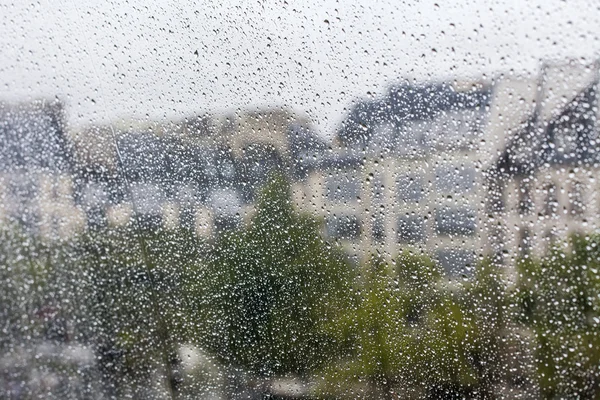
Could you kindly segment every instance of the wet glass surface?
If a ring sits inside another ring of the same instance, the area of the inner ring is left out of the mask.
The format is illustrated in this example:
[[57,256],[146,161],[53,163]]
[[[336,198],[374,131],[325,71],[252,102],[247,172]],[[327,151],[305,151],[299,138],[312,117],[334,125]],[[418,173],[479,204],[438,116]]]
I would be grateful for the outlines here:
[[577,1],[484,2],[467,0],[410,4],[391,2],[203,2],[100,2],[85,1],[0,3],[0,253],[0,399],[543,399],[600,398],[600,165],[598,112],[600,67],[598,59],[600,7]]

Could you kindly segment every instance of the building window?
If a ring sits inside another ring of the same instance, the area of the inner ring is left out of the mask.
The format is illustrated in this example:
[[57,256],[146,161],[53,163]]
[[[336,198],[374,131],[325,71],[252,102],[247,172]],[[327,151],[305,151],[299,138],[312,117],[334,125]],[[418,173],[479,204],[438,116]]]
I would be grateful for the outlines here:
[[584,198],[584,193],[585,187],[581,182],[577,181],[571,185],[571,189],[569,193],[569,210],[572,215],[577,216],[581,216],[585,213]]
[[238,228],[241,224],[241,219],[239,215],[231,214],[219,214],[214,217],[213,225],[214,223],[214,228],[217,233],[222,233],[227,231],[231,231]]
[[474,234],[476,230],[475,211],[467,207],[455,208],[447,207],[436,211],[435,224],[436,233],[439,235],[448,235],[469,236]]
[[524,228],[520,230],[519,239],[519,245],[518,250],[520,258],[526,258],[530,256],[532,247],[532,239],[530,230],[528,228]]
[[[149,231],[156,231],[161,229],[163,225],[163,220],[162,216],[158,214],[148,213],[144,213],[138,212],[136,218],[138,224],[141,229]],[[99,225],[98,228],[102,228]]]
[[487,212],[491,214],[496,213],[500,213],[504,211],[506,206],[506,196],[507,194],[506,185],[499,181],[496,180],[488,182],[486,189],[487,190],[486,195],[486,208]]
[[90,230],[98,230],[106,228],[108,225],[108,221],[106,211],[103,207],[91,207],[86,210],[87,225]]
[[384,242],[386,236],[385,229],[385,224],[384,217],[383,215],[379,215],[374,218],[373,217],[372,233],[373,239],[376,243],[380,243]]
[[520,182],[520,186],[518,192],[518,210],[519,214],[523,215],[530,214],[533,210],[533,200],[532,196],[531,183],[527,180],[526,182],[525,180]]
[[327,235],[332,238],[337,239],[345,239],[347,240],[359,238],[361,231],[361,225],[357,216],[353,215],[343,215],[341,216],[334,216],[327,219],[326,226]]
[[471,251],[464,249],[444,249],[437,252],[437,259],[447,276],[451,277],[458,276],[472,276],[476,260],[475,254]]
[[398,217],[397,229],[398,243],[407,243],[411,244],[421,242],[425,239],[426,235],[424,217],[417,215],[402,215]]
[[544,200],[543,211],[544,215],[549,216],[556,215],[558,209],[558,205],[557,188],[553,183],[548,183],[550,184],[545,185],[543,190],[544,196]]
[[421,177],[414,175],[405,175],[398,178],[397,183],[397,191],[398,199],[405,202],[412,203],[416,203],[420,201],[424,196],[424,186]]
[[436,188],[439,193],[455,193],[457,194],[469,192],[475,187],[475,169],[472,167],[466,167],[444,166],[436,169],[435,174],[435,178]]
[[371,186],[372,202],[375,204],[380,205],[385,203],[385,186],[383,180],[381,176],[375,175],[371,180]]
[[546,246],[546,250],[549,251],[556,247],[557,246],[558,238],[556,232],[555,233],[553,229],[550,229],[545,232],[544,237],[545,244]]
[[181,228],[186,229],[192,231],[195,227],[195,209],[192,207],[182,207],[179,214],[179,223]]
[[360,195],[360,186],[358,180],[353,177],[347,177],[336,175],[327,177],[326,185],[326,196],[329,201],[336,202],[349,202],[357,200]]

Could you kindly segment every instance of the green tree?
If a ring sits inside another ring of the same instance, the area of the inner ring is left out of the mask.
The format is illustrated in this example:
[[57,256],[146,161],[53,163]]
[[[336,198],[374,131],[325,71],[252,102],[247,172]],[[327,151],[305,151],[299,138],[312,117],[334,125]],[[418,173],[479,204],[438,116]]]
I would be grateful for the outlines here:
[[365,267],[362,282],[359,284],[352,302],[334,319],[325,323],[325,330],[335,337],[344,345],[345,351],[340,358],[323,371],[325,382],[319,389],[321,395],[354,398],[377,398],[392,399],[401,378],[400,372],[407,366],[416,364],[415,340],[405,320],[413,309],[408,302],[409,298],[402,295],[389,266],[375,259]]
[[205,264],[198,266],[198,276],[188,297],[194,298],[193,317],[199,324],[199,337],[202,344],[217,354],[226,364],[240,366],[262,377],[292,373],[304,376],[326,361],[336,346],[332,339],[317,329],[321,321],[335,315],[337,304],[347,296],[354,278],[352,269],[341,252],[324,241],[320,236],[320,223],[309,216],[297,213],[292,206],[290,185],[286,179],[279,175],[272,178],[263,189],[258,201],[255,214],[247,227],[220,235]]
[[533,331],[536,345],[535,356],[538,382],[542,396],[546,398],[568,397],[573,398],[600,398],[600,390],[600,307],[600,235],[588,236],[573,236],[569,241],[569,246],[562,249],[556,246],[542,261],[522,260],[519,264],[519,281],[514,294],[520,309],[518,320]]
[[127,391],[139,391],[148,386],[153,371],[158,370],[164,372],[168,378],[171,391],[176,393],[177,383],[174,374],[176,359],[176,345],[190,340],[188,335],[192,321],[186,318],[185,288],[194,277],[190,274],[204,246],[191,233],[184,230],[145,232],[129,227],[91,232],[81,237],[73,247],[72,269],[81,272],[76,280],[80,294],[79,330],[84,338],[96,346],[105,387],[110,395],[121,395]]
[[71,256],[71,243],[46,241],[30,232],[25,232],[20,225],[8,223],[0,228],[0,277],[2,281],[2,289],[0,293],[0,319],[2,323],[2,335],[0,335],[0,346],[5,343],[31,340],[35,341],[43,339],[67,340],[65,317],[74,311],[73,295],[76,285],[72,280],[74,271],[70,271],[68,267]]
[[48,256],[46,249],[30,235],[25,234],[17,225],[5,225],[0,230],[0,278],[2,282],[2,289],[0,293],[0,318],[2,322],[0,347],[11,345],[28,337],[36,337],[41,335],[41,324],[34,318],[36,311],[43,307],[48,287],[49,273],[47,264]]
[[474,279],[465,283],[461,301],[461,305],[469,325],[467,353],[471,364],[474,368],[473,372],[474,380],[473,390],[479,397],[490,398],[498,397],[498,388],[523,379],[527,372],[523,365],[518,364],[524,360],[518,356],[520,350],[518,334],[519,328],[510,320],[513,310],[509,308],[510,303],[507,293],[506,283],[502,277],[502,269],[487,258],[477,265]]
[[324,383],[320,388],[321,394],[352,398],[469,398],[494,398],[494,385],[502,382],[504,346],[500,343],[505,339],[504,313],[506,298],[495,269],[488,263],[483,263],[472,281],[464,285],[449,285],[442,276],[438,265],[426,256],[418,256],[405,252],[394,261],[395,268],[378,261],[373,261],[364,267],[364,275],[351,305],[325,327],[345,345],[346,353],[324,371]]
[[391,399],[397,397],[422,396],[425,391],[424,380],[428,375],[423,367],[429,356],[424,352],[427,340],[424,327],[435,305],[439,303],[439,292],[436,285],[440,278],[439,268],[428,258],[404,253],[395,262],[395,267],[375,258],[362,268],[362,279],[357,283],[353,301],[338,316],[325,325],[325,329],[337,336],[339,342],[344,344],[345,351],[340,359],[336,360],[324,370],[324,383],[320,388],[321,395],[338,396],[349,398],[380,398]]

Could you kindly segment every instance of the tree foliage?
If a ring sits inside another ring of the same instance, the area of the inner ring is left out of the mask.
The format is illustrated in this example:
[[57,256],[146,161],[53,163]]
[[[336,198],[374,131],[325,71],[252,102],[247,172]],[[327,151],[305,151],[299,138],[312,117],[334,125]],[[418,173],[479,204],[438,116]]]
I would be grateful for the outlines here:
[[519,282],[514,294],[520,308],[519,321],[533,331],[536,345],[535,356],[537,379],[542,395],[547,398],[566,397],[577,398],[595,398],[600,395],[600,302],[600,236],[596,235],[591,237],[573,236],[565,248],[555,247],[548,256],[539,261],[531,260],[523,260],[519,265]]
[[264,188],[257,205],[256,212],[248,226],[222,235],[209,255],[195,286],[196,311],[200,327],[201,342],[216,353],[227,363],[243,367],[255,374],[263,376],[292,373],[304,375],[313,370],[327,359],[335,344],[330,337],[317,329],[320,321],[335,315],[336,305],[343,301],[354,279],[352,269],[341,252],[322,239],[319,222],[308,216],[299,214],[293,209],[289,184],[282,176],[274,176]]
[[346,345],[346,354],[323,371],[325,379],[319,390],[322,394],[351,398],[491,398],[496,384],[504,378],[504,347],[501,343],[504,325],[503,314],[506,298],[492,267],[484,263],[475,279],[467,284],[455,288],[444,280],[438,265],[431,259],[406,252],[400,255],[391,265],[376,260],[365,266],[363,279],[358,286],[352,304],[337,317],[326,324],[325,329],[337,335],[339,341]]

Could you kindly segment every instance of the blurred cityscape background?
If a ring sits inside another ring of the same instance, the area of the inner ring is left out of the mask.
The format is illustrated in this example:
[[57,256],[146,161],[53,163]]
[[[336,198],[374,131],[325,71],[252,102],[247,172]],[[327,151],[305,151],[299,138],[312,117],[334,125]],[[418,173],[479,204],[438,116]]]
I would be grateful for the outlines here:
[[443,82],[395,85],[374,99],[357,101],[341,123],[332,141],[322,138],[308,118],[278,107],[221,115],[204,113],[170,121],[124,121],[72,130],[65,124],[63,106],[58,100],[2,104],[3,217],[48,240],[61,240],[87,230],[124,226],[136,220],[147,229],[187,228],[209,242],[221,233],[248,224],[255,212],[257,195],[274,171],[284,175],[292,186],[294,207],[324,221],[323,235],[341,244],[357,261],[365,261],[375,252],[392,256],[402,249],[431,253],[443,265],[448,277],[470,275],[477,260],[489,256],[510,267],[519,256],[542,255],[557,237],[567,237],[576,232],[594,232],[598,227],[597,164],[596,92],[597,66],[574,61],[543,65],[537,77],[500,76],[492,81]]
[[477,79],[396,83],[381,93],[351,103],[332,139],[324,137],[309,116],[277,105],[222,114],[205,111],[172,120],[135,119],[73,127],[67,123],[65,106],[57,98],[0,103],[0,215],[3,235],[0,268],[3,280],[0,343],[0,398],[240,398],[597,398],[600,394],[600,259],[598,255],[600,206],[598,101],[599,65],[578,59],[542,63],[537,74],[519,76],[511,73]]

